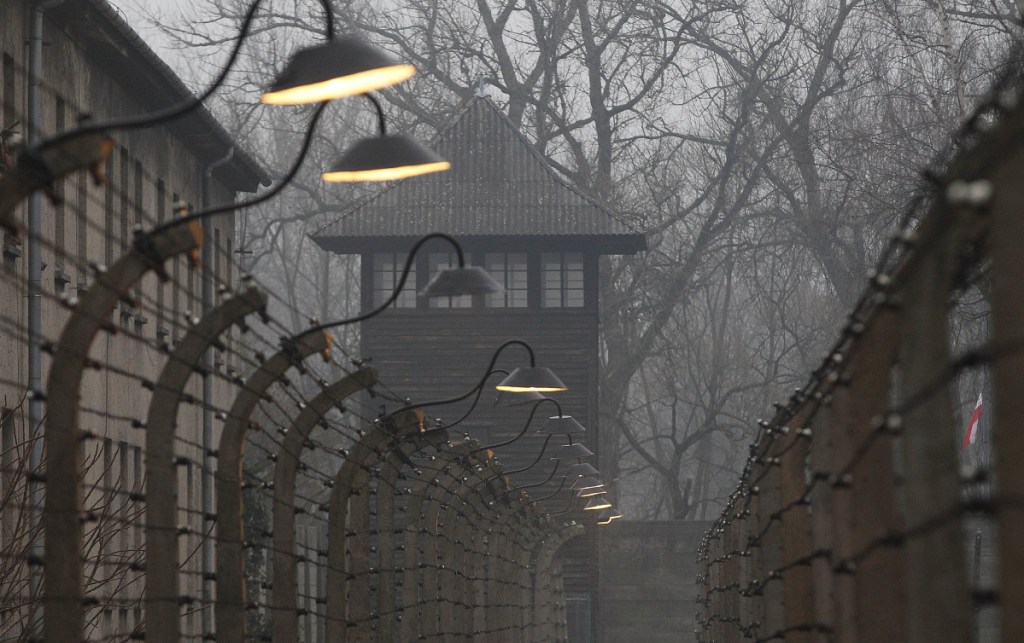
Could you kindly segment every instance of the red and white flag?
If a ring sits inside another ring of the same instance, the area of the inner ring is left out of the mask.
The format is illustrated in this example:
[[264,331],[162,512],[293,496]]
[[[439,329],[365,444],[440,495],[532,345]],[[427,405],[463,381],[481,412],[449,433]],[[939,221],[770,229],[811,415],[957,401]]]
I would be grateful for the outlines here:
[[983,403],[982,394],[980,394],[969,422],[964,439],[962,444],[962,448],[966,448],[970,445],[975,443],[978,432],[978,426],[983,410]]

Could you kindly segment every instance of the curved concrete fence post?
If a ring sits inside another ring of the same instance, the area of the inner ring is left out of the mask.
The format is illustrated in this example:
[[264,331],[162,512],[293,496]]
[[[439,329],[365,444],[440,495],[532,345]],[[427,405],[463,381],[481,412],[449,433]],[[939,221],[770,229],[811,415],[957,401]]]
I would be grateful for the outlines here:
[[[489,533],[478,524],[472,531],[470,547],[471,552],[469,566],[471,574],[472,598],[472,609],[471,626],[472,640],[482,640],[486,639],[487,571],[487,548],[489,540]],[[482,499],[478,495],[474,500],[474,510],[480,515],[484,509]]]
[[405,462],[409,462],[412,455],[429,447],[437,448],[447,442],[446,432],[430,432],[414,435],[398,443],[385,455],[376,493],[378,569],[377,588],[378,641],[385,643],[394,643],[401,620],[397,600],[397,588],[395,519],[397,484]]
[[473,494],[475,481],[484,469],[482,461],[478,467],[471,466],[472,454],[481,450],[475,440],[465,439],[440,452],[431,466],[424,470],[413,492],[414,501],[420,495],[420,511],[410,510],[412,525],[406,532],[407,546],[418,541],[417,536],[422,536],[423,562],[418,566],[419,580],[415,589],[410,591],[408,578],[405,590],[408,595],[419,589],[421,593],[418,635],[416,625],[403,622],[403,640],[445,641],[454,636],[469,636],[474,630],[473,612],[475,599],[474,586],[477,580],[470,564],[476,552],[472,546],[481,539],[479,530],[465,520],[456,520],[456,514],[467,515],[463,508],[468,504],[481,507],[479,494]]
[[[146,503],[145,518],[146,524],[145,607],[146,637],[148,641],[176,643],[180,638],[179,571],[179,555],[177,523],[178,499],[177,468],[175,458],[175,439],[178,409],[184,389],[206,351],[212,346],[224,349],[219,337],[233,325],[245,326],[245,317],[253,313],[265,314],[267,295],[255,286],[221,303],[190,328],[166,361],[153,390],[146,421],[145,456]],[[151,557],[148,552],[160,552]]]
[[477,491],[476,482],[480,477],[479,465],[474,464],[467,470],[465,486],[459,489],[455,499],[461,504],[452,507],[451,515],[454,522],[452,533],[458,542],[456,563],[459,567],[453,571],[458,574],[452,587],[458,592],[453,595],[454,606],[453,615],[453,631],[464,638],[471,639],[479,629],[475,618],[478,598],[479,579],[477,564],[483,550],[484,532],[480,529],[481,517],[486,510],[485,500]]
[[523,641],[522,623],[523,619],[522,607],[523,589],[524,551],[530,540],[529,518],[528,514],[531,507],[525,493],[521,492],[510,498],[509,489],[502,489],[503,500],[498,509],[494,531],[501,534],[507,546],[500,551],[499,568],[499,615],[498,634],[499,640],[512,641]]
[[43,190],[54,204],[59,197],[54,186],[66,176],[78,170],[88,169],[96,186],[106,183],[103,167],[114,148],[114,142],[106,132],[93,132],[77,135],[63,141],[51,143],[30,153],[23,153],[16,164],[0,175],[0,227],[16,237],[21,231],[21,226],[15,213],[18,205],[37,190]]
[[301,370],[303,359],[318,353],[326,355],[332,341],[323,332],[300,336],[298,341],[286,340],[281,350],[262,363],[258,369],[246,380],[245,385],[236,396],[224,425],[219,444],[215,489],[218,518],[217,523],[216,576],[217,583],[216,634],[219,641],[236,641],[244,639],[246,605],[244,563],[244,536],[242,499],[243,463],[242,458],[246,435],[251,423],[251,416],[257,404],[266,396],[268,388],[294,366]]
[[101,328],[116,332],[109,320],[118,300],[132,301],[128,291],[146,272],[153,271],[164,277],[163,265],[167,260],[196,250],[201,244],[202,237],[199,225],[175,226],[155,236],[140,237],[132,248],[106,270],[98,270],[95,281],[72,312],[55,347],[52,363],[61,367],[50,369],[47,385],[48,405],[44,441],[47,457],[45,503],[43,513],[45,548],[44,582],[45,586],[44,638],[49,643],[63,643],[80,640],[83,636],[84,620],[82,554],[83,530],[81,519],[81,431],[79,421],[82,373],[92,363],[88,355],[94,339]]
[[[420,552],[420,562],[411,573],[415,575],[415,584],[409,570],[404,581],[406,615],[403,619],[403,640],[440,640],[440,604],[443,599],[439,587],[439,568],[443,559],[441,547],[443,539],[439,531],[439,515],[446,496],[454,494],[459,486],[463,485],[462,478],[471,473],[465,463],[465,458],[480,446],[475,440],[468,439],[454,443],[449,442],[447,447],[439,452],[429,466],[424,469],[413,487],[406,533],[406,549]],[[411,607],[417,593],[421,597],[416,603],[422,607],[411,613]]]
[[344,410],[344,402],[355,393],[372,388],[377,382],[377,372],[370,368],[364,368],[346,376],[326,387],[308,402],[290,426],[278,448],[274,473],[273,534],[273,580],[271,592],[272,618],[272,640],[283,642],[297,641],[299,634],[296,542],[295,497],[296,476],[301,460],[301,455],[312,429],[332,409]]
[[508,547],[507,537],[497,526],[495,517],[489,516],[490,520],[485,521],[487,533],[486,565],[485,570],[485,588],[486,600],[484,612],[486,641],[499,640],[501,635],[502,567],[502,554]]
[[534,603],[540,616],[534,640],[547,641],[559,640],[561,630],[558,626],[558,620],[564,620],[564,613],[560,613],[556,604],[561,598],[559,588],[559,571],[554,564],[554,558],[559,548],[567,541],[584,534],[583,525],[572,523],[552,532],[548,539],[541,542],[536,555]]
[[[329,504],[328,527],[328,551],[326,611],[329,616],[327,624],[327,641],[333,643],[350,640],[350,633],[359,639],[367,639],[370,610],[370,597],[368,591],[369,555],[370,471],[373,464],[379,462],[391,447],[402,439],[425,429],[422,411],[408,411],[394,418],[392,422],[380,421],[356,443],[335,477]],[[346,554],[349,547],[349,521],[355,536],[351,545],[351,562]],[[361,596],[354,590],[359,585],[368,590]],[[349,594],[351,588],[354,592],[351,601]],[[354,584],[350,589],[350,576]]]
[[500,523],[502,529],[510,529],[514,546],[508,561],[507,585],[506,590],[507,600],[505,604],[508,611],[505,624],[513,640],[523,640],[526,632],[532,589],[530,574],[530,554],[534,542],[539,536],[538,530],[534,522],[537,517],[535,506],[524,492],[519,492],[513,500],[511,508],[503,513]]
[[[447,448],[438,452],[427,465],[422,468],[418,477],[410,486],[405,529],[403,542],[407,561],[402,572],[402,610],[401,641],[417,640],[424,629],[426,614],[433,597],[428,591],[424,579],[426,566],[423,559],[433,554],[436,542],[427,540],[424,512],[432,496],[443,489],[441,481],[452,479],[447,472],[456,465],[456,460],[461,454],[449,442]],[[409,564],[413,560],[417,561],[416,565]]]
[[466,630],[464,626],[465,579],[459,574],[464,571],[464,560],[466,552],[466,526],[464,518],[460,518],[466,500],[466,496],[472,489],[471,481],[474,472],[468,461],[464,459],[464,467],[457,476],[457,485],[446,501],[439,506],[432,526],[434,534],[441,544],[438,569],[439,627],[437,640],[444,640],[449,637],[458,636],[465,636]]
[[487,593],[488,583],[488,547],[493,538],[491,524],[495,495],[491,483],[502,476],[503,470],[498,462],[490,457],[484,456],[471,465],[469,475],[465,476],[465,485],[458,490],[449,509],[457,523],[462,525],[463,554],[465,573],[464,582],[460,588],[463,596],[459,634],[472,640],[486,640],[490,629],[486,619],[489,607],[495,597]]
[[531,640],[531,630],[535,615],[535,609],[533,589],[533,578],[535,571],[534,551],[543,538],[546,529],[543,523],[543,516],[540,512],[540,508],[535,502],[531,501],[530,518],[530,540],[522,552],[523,562],[520,577],[521,614],[521,630],[526,640]]

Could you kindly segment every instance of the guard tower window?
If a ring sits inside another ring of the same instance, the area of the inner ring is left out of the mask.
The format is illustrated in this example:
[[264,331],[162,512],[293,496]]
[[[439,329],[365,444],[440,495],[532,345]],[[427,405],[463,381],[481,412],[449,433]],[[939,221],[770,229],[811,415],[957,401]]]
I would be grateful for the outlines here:
[[[407,257],[406,253],[378,253],[373,256],[373,306],[379,306],[391,296],[400,279]],[[416,276],[414,263],[411,268],[405,286],[393,305],[398,308],[416,308]]]
[[[454,253],[430,253],[428,257],[429,276],[431,280],[440,270],[458,267],[458,256]],[[434,297],[429,299],[429,306],[432,308],[472,308],[472,296],[466,295],[461,296],[445,297]]]
[[572,252],[570,253],[542,253],[541,257],[542,279],[542,306],[548,308],[564,307],[569,308],[584,307],[584,278],[582,253]]
[[528,306],[528,298],[527,257],[526,253],[486,253],[485,258],[485,269],[505,288],[504,292],[487,295],[485,301],[487,307],[497,307],[522,308]]

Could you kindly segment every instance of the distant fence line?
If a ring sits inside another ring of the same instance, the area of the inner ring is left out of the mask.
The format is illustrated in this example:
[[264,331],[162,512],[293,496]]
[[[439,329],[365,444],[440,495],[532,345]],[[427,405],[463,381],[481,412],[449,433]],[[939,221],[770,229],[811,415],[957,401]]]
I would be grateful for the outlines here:
[[[1024,474],[1024,218],[1024,115],[1018,78],[1004,78],[959,135],[957,156],[932,179],[926,214],[911,210],[902,233],[893,239],[839,340],[808,384],[762,423],[739,484],[700,548],[699,641],[777,640],[905,641],[925,643],[972,640],[978,609],[997,610],[1002,641],[1024,641]],[[994,467],[963,472],[957,457],[964,428],[955,418],[950,385],[972,369],[988,369],[994,401],[985,401],[986,431],[992,431]],[[954,355],[949,325],[950,301],[971,284],[979,284],[990,307],[989,341]],[[993,521],[999,543],[996,587],[979,587],[969,581],[965,520]]]

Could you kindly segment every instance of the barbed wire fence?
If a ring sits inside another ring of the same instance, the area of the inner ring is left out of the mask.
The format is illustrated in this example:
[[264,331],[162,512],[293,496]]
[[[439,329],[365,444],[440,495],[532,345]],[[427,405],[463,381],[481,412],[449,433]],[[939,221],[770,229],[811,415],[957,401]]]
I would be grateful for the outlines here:
[[[152,237],[143,232],[189,211],[130,154],[134,135],[73,139],[45,159],[50,174],[31,174],[6,163],[0,179],[0,216],[5,254],[0,293],[11,305],[0,306],[0,343],[11,356],[25,350],[31,335],[22,302],[30,295],[22,249],[29,239],[39,243],[49,271],[40,290],[45,386],[33,391],[19,365],[0,372],[3,438],[0,455],[0,636],[4,640],[88,641],[269,640],[278,641],[417,640],[565,640],[564,602],[555,551],[583,527],[553,518],[508,481],[495,454],[434,428],[421,413],[388,414],[409,402],[388,387],[384,377],[325,333],[297,334],[274,312],[290,305],[243,271],[229,244],[216,245],[209,265],[196,261],[206,240],[197,226],[179,225]],[[53,198],[42,233],[33,237],[24,229],[25,199],[39,190]],[[81,108],[62,99],[52,131],[61,131]],[[201,414],[214,414],[218,445],[203,445]],[[43,425],[31,427],[24,409],[29,399],[43,402]],[[199,291],[204,278],[215,283],[215,304],[204,313]],[[212,378],[214,395],[204,402],[200,378]],[[42,447],[40,466],[29,467],[31,449]],[[203,508],[207,492],[213,497],[212,510]],[[59,93],[43,84],[55,105]]]
[[[1009,641],[1024,640],[1024,563],[1017,545],[1024,536],[1024,435],[1021,384],[1024,380],[1024,297],[1021,275],[1024,222],[1019,211],[1024,198],[1024,112],[1021,101],[1020,54],[1014,54],[1004,76],[959,133],[942,165],[926,172],[924,185],[908,206],[901,232],[890,241],[837,342],[807,383],[760,426],[738,486],[702,544],[699,556],[698,640],[706,641],[770,640],[905,641],[976,640],[979,620],[986,620],[984,636]],[[982,439],[974,445],[962,445],[973,399],[983,390],[986,422]],[[982,536],[993,566],[983,570]]]

